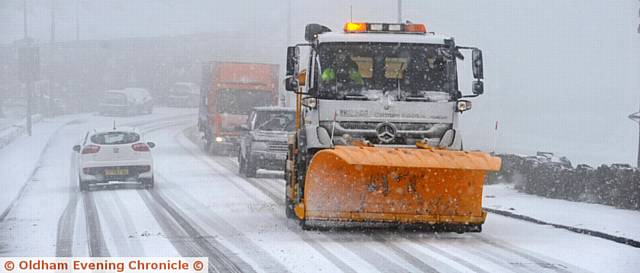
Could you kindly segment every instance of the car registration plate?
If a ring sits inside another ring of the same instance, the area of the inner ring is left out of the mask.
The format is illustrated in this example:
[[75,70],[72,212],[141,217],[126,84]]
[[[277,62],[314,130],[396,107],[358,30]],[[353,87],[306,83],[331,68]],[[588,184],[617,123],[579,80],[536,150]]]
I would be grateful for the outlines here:
[[110,176],[120,176],[127,175],[129,174],[129,170],[126,168],[108,168],[110,169],[105,169],[105,175]]

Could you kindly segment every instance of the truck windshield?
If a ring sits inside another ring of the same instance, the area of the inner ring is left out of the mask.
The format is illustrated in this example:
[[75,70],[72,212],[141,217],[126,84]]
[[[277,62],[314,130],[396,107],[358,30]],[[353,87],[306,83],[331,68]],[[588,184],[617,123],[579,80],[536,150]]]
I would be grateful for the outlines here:
[[455,59],[446,57],[448,55],[444,45],[422,44],[374,43],[325,43],[318,47],[320,67],[316,67],[316,77],[319,89],[318,97],[329,99],[342,99],[352,97],[361,97],[371,93],[383,93],[400,90],[398,97],[407,98],[417,98],[424,97],[435,92],[441,93],[453,93],[456,88]]
[[254,107],[272,105],[273,101],[272,93],[268,91],[252,90],[234,90],[226,89],[221,92],[219,96],[218,105],[217,105],[220,113],[243,115],[248,115]]

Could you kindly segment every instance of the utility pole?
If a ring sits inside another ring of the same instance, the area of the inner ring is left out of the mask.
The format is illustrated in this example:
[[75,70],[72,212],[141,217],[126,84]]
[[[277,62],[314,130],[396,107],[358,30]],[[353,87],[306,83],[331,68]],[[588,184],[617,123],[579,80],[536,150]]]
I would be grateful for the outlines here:
[[76,34],[76,41],[79,41],[80,39],[80,31],[79,14],[79,6],[80,0],[76,0],[75,15]]
[[[32,102],[33,82],[27,78],[30,78],[25,75],[25,85],[27,101],[26,122],[26,128],[28,136],[32,136]],[[26,48],[27,48],[31,45],[27,45],[28,41],[28,31],[27,8],[27,1],[23,0],[23,12],[24,35],[25,51],[27,52]],[[23,56],[22,62],[25,62],[29,59],[26,55],[29,55],[25,53]],[[24,67],[27,67],[26,62]],[[25,71],[22,72],[29,73]]]
[[638,150],[637,167],[640,168],[640,109],[639,107],[639,111],[628,116],[629,118],[630,119],[639,124],[639,131]]
[[402,0],[397,0],[397,19],[398,23],[402,23]]
[[27,38],[28,34],[27,15],[27,1],[25,0],[23,0],[23,23],[24,35],[23,35],[25,39]]
[[53,93],[54,83],[53,85],[54,77],[54,71],[53,67],[54,57],[55,32],[55,0],[51,0],[51,26],[49,54],[49,65],[48,69],[49,75],[48,73],[49,78],[48,83],[48,93],[49,97],[48,102],[48,111],[49,117],[53,115]]

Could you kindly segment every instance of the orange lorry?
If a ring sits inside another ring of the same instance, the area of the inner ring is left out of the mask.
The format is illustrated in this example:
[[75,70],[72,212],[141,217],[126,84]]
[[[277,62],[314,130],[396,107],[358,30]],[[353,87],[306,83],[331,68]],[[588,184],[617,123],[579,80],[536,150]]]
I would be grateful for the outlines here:
[[243,131],[242,125],[246,124],[247,119],[253,108],[259,106],[271,106],[277,104],[278,92],[278,65],[272,64],[242,63],[232,62],[211,62],[203,64],[199,112],[198,128],[203,135],[203,149],[214,154],[234,152],[238,150],[238,141]]

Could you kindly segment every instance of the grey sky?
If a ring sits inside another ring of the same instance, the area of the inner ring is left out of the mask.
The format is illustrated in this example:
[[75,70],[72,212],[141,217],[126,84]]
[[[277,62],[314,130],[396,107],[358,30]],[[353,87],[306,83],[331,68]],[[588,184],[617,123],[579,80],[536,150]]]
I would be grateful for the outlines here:
[[[429,30],[454,35],[459,44],[473,45],[482,48],[485,54],[486,95],[476,100],[472,111],[463,115],[466,147],[488,150],[494,145],[494,121],[500,120],[497,150],[501,152],[533,153],[537,150],[545,150],[568,156],[575,163],[586,162],[592,164],[619,162],[635,163],[639,128],[626,118],[631,112],[638,111],[640,100],[640,36],[637,32],[640,2],[633,0],[612,1],[604,0],[566,0],[512,1],[508,0],[478,1],[449,0],[445,1],[404,0],[404,19],[426,23]],[[259,45],[270,44],[286,46],[286,0],[246,0],[222,1],[186,0],[179,1],[125,0],[102,1],[82,0],[79,11],[82,39],[107,39],[127,37],[174,35],[196,33],[217,33]],[[353,21],[396,21],[395,0],[330,1],[293,1],[292,36],[295,41],[302,41],[304,25],[310,22],[323,23],[338,31],[349,18],[349,5],[353,6]],[[9,43],[22,37],[22,0],[5,0],[0,3],[0,45]],[[30,35],[41,41],[49,41],[49,0],[30,0],[29,5]],[[71,40],[75,38],[75,0],[56,0],[56,40]]]

